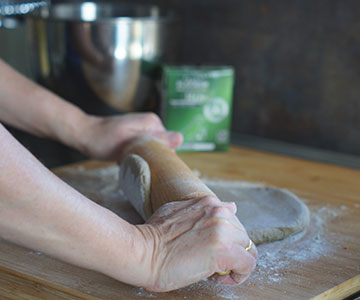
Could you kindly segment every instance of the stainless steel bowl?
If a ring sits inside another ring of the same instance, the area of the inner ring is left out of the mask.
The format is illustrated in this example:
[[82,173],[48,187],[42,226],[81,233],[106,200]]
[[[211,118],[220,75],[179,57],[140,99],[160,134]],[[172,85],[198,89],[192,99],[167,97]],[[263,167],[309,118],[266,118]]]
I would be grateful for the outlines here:
[[81,3],[62,3],[40,8],[28,16],[27,20],[28,24],[34,76],[43,84],[61,95],[75,102],[86,110],[95,113],[103,113],[103,109],[98,109],[99,100],[116,110],[125,112],[151,109],[154,104],[150,100],[154,90],[154,82],[159,64],[165,62],[173,62],[176,55],[176,24],[173,18],[165,15],[156,6],[125,6],[118,3],[88,2]]

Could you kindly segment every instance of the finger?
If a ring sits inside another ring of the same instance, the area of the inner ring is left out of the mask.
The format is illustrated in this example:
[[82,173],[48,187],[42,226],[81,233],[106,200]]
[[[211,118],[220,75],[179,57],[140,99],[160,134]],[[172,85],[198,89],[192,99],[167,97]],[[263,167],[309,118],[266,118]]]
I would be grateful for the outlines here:
[[169,147],[173,149],[177,148],[179,146],[183,143],[183,135],[181,133],[177,132],[169,132],[168,130],[167,134],[168,134]]
[[155,211],[151,218],[147,221],[149,222],[154,221],[156,217],[157,218],[162,218],[167,217],[176,213],[184,209],[191,208],[192,211],[196,211],[194,210],[200,211],[200,207],[196,205],[200,202],[203,202],[205,197],[201,197],[203,198],[196,198],[189,200],[179,201],[169,202],[164,204],[159,208]]
[[159,208],[155,211],[151,218],[152,219],[155,217],[165,217],[170,215],[189,206],[190,206],[194,203],[196,199],[192,199],[194,200],[179,201],[169,202],[164,204]]
[[217,210],[221,209],[226,211],[228,217],[223,216],[217,218],[221,218],[225,219],[233,217],[233,213],[227,208],[221,207],[222,203],[218,198],[211,196],[202,197],[196,198],[190,200],[170,202],[163,205],[157,210],[155,212],[147,222],[148,223],[156,223],[160,222],[165,218],[171,217],[175,219],[178,214],[180,219],[176,221],[180,223],[184,216],[185,212],[185,216],[193,218],[199,218],[207,214],[207,219],[214,219],[213,215]]
[[148,134],[150,135],[158,138],[165,142],[169,147],[173,149],[176,148],[181,145],[183,141],[183,137],[181,133],[173,131],[167,131],[163,130],[165,131],[150,131]]
[[[248,274],[248,275],[255,269],[256,265],[256,257],[254,257],[254,253],[249,251],[253,250],[254,249],[246,250],[246,246],[247,248],[249,244],[248,242],[246,245],[242,244],[238,244],[234,246],[233,251],[234,249],[233,255],[230,257],[232,258],[234,263],[233,268],[231,268],[233,275],[232,277],[234,278]],[[237,259],[240,255],[242,259],[242,260]]]
[[248,251],[248,253],[250,253],[256,260],[258,257],[258,252],[256,247],[254,243],[252,241],[251,244],[252,242],[251,247]]
[[219,202],[219,203],[212,206],[205,207],[204,209],[207,213],[206,216],[210,223],[211,225],[211,221],[216,219],[220,219],[227,223],[232,225],[233,226],[234,234],[239,233],[239,231],[242,238],[242,242],[247,245],[248,245],[249,239],[245,228],[241,222],[240,222],[235,214],[236,210],[236,206],[233,204],[229,203]]
[[211,196],[202,197],[196,198],[189,200],[169,202],[161,206],[153,215],[153,217],[161,217],[161,218],[176,214],[176,213],[186,209],[188,210],[188,215],[193,214],[196,210],[199,214],[203,214],[204,210],[208,210],[214,207],[218,207],[221,203],[219,199],[215,197]]
[[227,256],[228,270],[232,270],[230,274],[225,276],[220,276],[215,273],[214,277],[219,283],[226,284],[239,284],[245,281],[253,271],[256,266],[256,261],[255,257],[248,252],[240,245],[236,245],[232,247],[232,251]]
[[242,225],[240,222],[241,227],[237,227],[237,231],[234,230],[232,233],[233,236],[237,236],[238,238],[238,243],[241,247],[247,251],[247,253],[251,255],[256,261],[258,257],[258,252],[256,247],[252,240],[250,239],[246,230]]
[[[227,226],[222,236],[226,238],[222,242],[223,246],[218,254],[217,260],[219,271],[226,271],[231,270],[238,274],[242,274],[244,265],[241,261],[241,257],[247,257],[251,256],[255,262],[258,256],[257,250],[255,246],[251,240],[250,240],[246,231],[242,226],[238,226],[238,223],[233,224],[229,223],[233,226]],[[241,262],[240,266],[237,262]]]
[[238,228],[242,229],[239,225],[237,221],[234,219],[236,218],[231,208],[230,208],[226,206],[222,204],[224,203],[218,203],[220,204],[203,207],[205,212],[206,212],[206,217],[209,219],[221,219],[226,222],[233,225],[235,227],[233,228]]
[[222,202],[224,207],[226,207],[231,210],[235,215],[237,211],[237,207],[235,203],[236,202]]
[[202,209],[206,207],[210,207],[208,208],[220,206],[222,205],[222,203],[217,197],[211,196],[202,196],[204,197],[200,197],[189,200],[183,201],[179,201],[176,203],[182,203],[184,204],[182,208],[193,207],[191,208],[198,209]]
[[245,271],[239,271],[239,269],[237,269],[233,270],[230,274],[231,279],[237,284],[240,284],[246,280],[255,269],[256,267],[256,260],[253,256],[249,255],[247,255],[253,259],[249,260],[251,259],[247,260],[247,263],[243,270]]
[[165,127],[160,118],[157,114],[153,113],[145,112],[147,113],[139,113],[139,116],[141,116],[143,124],[145,125],[145,129],[149,130],[149,131],[153,130],[154,131],[165,131]]
[[217,283],[225,285],[236,285],[240,284],[244,282],[248,279],[251,274],[252,273],[244,274],[235,274],[234,272],[230,272],[228,275],[224,276],[218,275],[219,274],[214,274],[213,277],[216,281]]
[[[220,217],[234,218],[238,219],[234,215],[237,209],[235,203],[231,202],[221,202],[217,197],[211,196],[206,196],[202,197],[196,198],[189,200],[169,202],[162,205],[159,209],[154,212],[153,216],[161,216],[163,217],[180,210],[192,207],[193,210],[199,210],[204,209],[208,211],[211,216],[222,218]],[[241,229],[245,231],[245,230],[240,222]]]

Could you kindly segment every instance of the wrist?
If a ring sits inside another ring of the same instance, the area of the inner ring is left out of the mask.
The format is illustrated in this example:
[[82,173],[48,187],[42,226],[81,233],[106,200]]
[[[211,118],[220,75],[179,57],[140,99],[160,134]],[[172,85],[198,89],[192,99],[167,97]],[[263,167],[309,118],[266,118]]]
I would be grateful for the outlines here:
[[98,116],[86,114],[79,116],[78,125],[78,129],[75,133],[72,138],[72,143],[71,147],[72,147],[87,156],[94,157],[92,151],[96,145],[96,143],[99,143],[99,140],[95,138],[97,132],[97,128],[99,124],[103,118]]
[[60,117],[63,119],[59,122],[52,122],[51,125],[53,125],[53,138],[58,141],[72,148],[82,152],[82,148],[83,142],[84,137],[83,136],[87,129],[89,125],[91,117],[79,108],[75,106],[71,105],[71,109],[68,110],[67,113]]
[[114,232],[116,236],[109,242],[108,247],[104,247],[104,245],[100,245],[98,257],[105,258],[100,260],[100,265],[95,269],[98,271],[125,283],[136,286],[147,287],[152,284],[151,283],[153,276],[151,268],[151,259],[153,251],[153,243],[145,229],[144,231],[143,225],[133,225],[121,222],[120,227],[116,230]]

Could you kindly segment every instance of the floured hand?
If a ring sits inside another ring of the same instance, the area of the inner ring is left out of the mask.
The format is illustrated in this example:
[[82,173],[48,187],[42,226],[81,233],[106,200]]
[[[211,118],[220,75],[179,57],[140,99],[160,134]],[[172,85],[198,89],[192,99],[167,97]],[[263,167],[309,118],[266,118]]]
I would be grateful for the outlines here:
[[167,203],[158,209],[146,224],[137,226],[146,240],[148,252],[145,257],[148,276],[144,288],[153,291],[162,292],[177,289],[211,276],[215,273],[227,270],[233,270],[228,276],[215,275],[216,280],[225,284],[238,284],[246,280],[256,265],[257,251],[254,245],[250,251],[244,250],[249,244],[249,238],[244,228],[235,215],[236,207],[233,203],[225,203],[214,197],[204,197],[187,201]]

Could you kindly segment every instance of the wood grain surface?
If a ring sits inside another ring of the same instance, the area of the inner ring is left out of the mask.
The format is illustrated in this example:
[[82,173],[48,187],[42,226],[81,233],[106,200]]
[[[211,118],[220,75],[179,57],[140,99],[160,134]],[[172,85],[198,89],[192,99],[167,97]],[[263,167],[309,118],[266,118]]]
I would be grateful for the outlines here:
[[[311,299],[312,300],[331,300],[344,299],[345,297],[349,297],[353,295],[359,291],[360,287],[360,275],[357,275],[357,276],[346,281],[330,289]],[[360,298],[355,298],[357,299],[352,299],[355,300]]]
[[[0,240],[0,299],[142,299],[146,298],[169,299],[310,299],[359,275],[360,257],[360,171],[276,155],[233,146],[229,153],[201,153],[181,154],[182,158],[189,166],[208,178],[259,182],[291,190],[306,202],[311,211],[314,226],[301,236],[275,243],[259,247],[260,257],[257,269],[247,282],[240,286],[231,288],[216,285],[209,281],[197,284],[173,292],[160,294],[152,293],[120,283],[104,275],[67,264],[44,255]],[[76,164],[86,171],[107,167],[112,164],[93,161]],[[345,283],[337,289],[339,297],[346,295],[347,287]],[[59,175],[66,173],[72,166],[67,166],[54,171]],[[269,259],[277,250],[278,255],[273,262]],[[358,281],[352,280],[356,287],[351,289],[356,292]],[[299,248],[298,253],[293,252],[296,243]],[[316,251],[303,252],[314,246]],[[283,255],[283,259],[279,259],[279,253]]]

